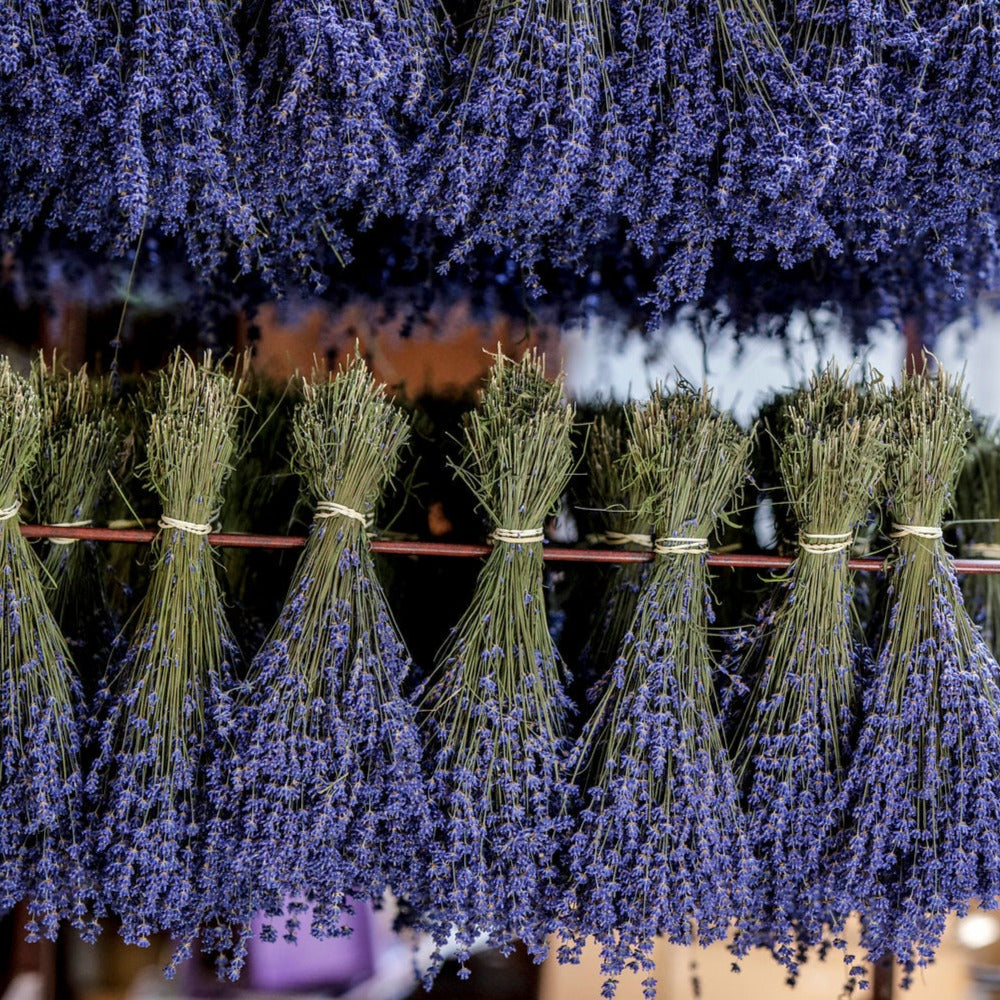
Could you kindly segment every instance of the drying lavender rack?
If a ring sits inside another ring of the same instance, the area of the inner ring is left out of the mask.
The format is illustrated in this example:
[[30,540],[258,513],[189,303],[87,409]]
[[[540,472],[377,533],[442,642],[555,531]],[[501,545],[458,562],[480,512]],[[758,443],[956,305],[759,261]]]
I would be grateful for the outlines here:
[[[73,527],[23,524],[20,531],[27,538],[59,538],[111,542],[148,544],[157,536],[158,530],[142,528]],[[492,551],[491,546],[483,544],[462,544],[427,541],[376,539],[371,540],[371,550],[385,554],[463,558],[482,558]],[[543,558],[552,562],[613,563],[638,563],[652,561],[654,553],[645,551],[611,550],[545,545]],[[296,549],[305,546],[306,536],[282,535],[236,534],[219,532],[205,536],[210,544],[220,547],[267,549]],[[779,570],[790,567],[793,560],[787,557],[726,552],[708,554],[708,564],[713,567]],[[1000,559],[955,559],[953,565],[958,574],[981,575],[1000,574]],[[855,558],[848,561],[852,570],[875,572],[885,569],[885,560],[877,558]]]

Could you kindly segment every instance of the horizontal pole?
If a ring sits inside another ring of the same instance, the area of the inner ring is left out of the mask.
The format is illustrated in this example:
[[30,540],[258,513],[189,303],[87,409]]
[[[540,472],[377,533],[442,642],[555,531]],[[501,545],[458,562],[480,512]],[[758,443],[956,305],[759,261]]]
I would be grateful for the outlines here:
[[[148,544],[158,535],[158,530],[141,528],[71,527],[21,524],[21,533],[28,538],[60,538],[111,542]],[[371,542],[371,550],[385,554],[463,558],[481,558],[493,551],[490,545],[421,541],[376,539]],[[543,558],[552,562],[606,563],[618,564],[650,562],[656,556],[650,551],[592,549],[545,545]],[[304,547],[307,536],[267,535],[217,532],[204,537],[212,545],[222,547],[272,549],[296,549]],[[709,553],[708,562],[712,567],[779,570],[786,569],[794,562],[791,558],[758,554],[727,553]],[[1000,574],[1000,559],[954,559],[954,568],[959,574],[982,575]],[[849,560],[849,568],[860,571],[876,572],[884,569],[884,559],[857,558]]]

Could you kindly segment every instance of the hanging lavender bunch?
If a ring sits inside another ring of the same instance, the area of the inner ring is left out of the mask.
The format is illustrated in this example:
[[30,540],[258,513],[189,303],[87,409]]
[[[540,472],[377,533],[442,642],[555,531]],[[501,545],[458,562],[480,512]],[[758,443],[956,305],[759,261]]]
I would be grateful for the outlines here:
[[378,216],[408,202],[410,195],[407,157],[413,137],[423,133],[439,101],[449,32],[439,5],[430,0],[326,0],[306,6],[293,0],[255,1],[250,10],[261,23],[260,35],[250,52],[256,63],[248,70],[254,79],[249,128],[257,143],[255,190],[268,223],[269,239],[289,269],[281,279],[325,287],[327,265],[349,255],[355,225],[365,228]]
[[[593,714],[571,756],[582,785],[585,804],[568,849],[571,910],[564,916],[568,938],[560,958],[574,959],[590,935],[602,945],[603,996],[613,996],[618,976],[627,968],[652,973],[654,940],[660,934],[676,944],[709,943],[726,935],[730,921],[739,911],[746,869],[738,794],[721,733],[708,631],[712,615],[706,559],[708,541],[746,478],[750,439],[714,408],[709,395],[682,384],[670,395],[656,389],[648,403],[636,403],[628,412],[628,444],[619,464],[623,486],[639,500],[636,518],[654,528],[657,555],[643,584],[635,612]],[[654,998],[657,984],[651,976],[644,981],[645,996]]]
[[[584,500],[594,509],[588,513],[590,518],[600,523],[604,529],[586,537],[587,544],[604,544],[631,550],[652,550],[653,544],[650,519],[642,513],[643,498],[638,491],[643,486],[634,478],[627,489],[622,481],[621,459],[627,448],[629,435],[626,408],[611,403],[600,410],[589,427],[585,457],[586,471],[582,487]],[[590,597],[588,604],[597,611],[580,655],[580,668],[591,682],[602,676],[618,654],[623,636],[632,622],[646,568],[644,563],[627,563],[606,569],[597,588],[588,577],[587,588],[590,594],[599,593],[597,601]]]
[[[967,558],[1000,559],[1000,444],[1000,427],[995,425],[979,425],[967,453],[956,491],[955,508],[962,555]],[[1000,577],[994,574],[970,575],[963,579],[963,593],[968,606],[974,615],[994,656],[1000,655]]]
[[80,741],[76,712],[83,698],[62,634],[47,605],[39,561],[20,531],[21,492],[39,450],[42,417],[36,389],[13,371],[7,357],[0,359],[0,572],[3,582],[0,594],[0,840],[0,913],[6,913],[22,900],[27,902],[29,938],[55,939],[61,920],[69,920],[89,938],[97,931],[87,915],[93,898],[93,882],[86,852],[83,806],[83,782],[79,763]]
[[[85,367],[73,374],[55,362],[50,366],[39,356],[32,373],[42,412],[40,457],[35,469],[36,519],[45,524],[74,527],[92,524],[100,503],[109,488],[109,476],[119,457],[121,427],[111,400],[109,380],[90,378]],[[103,672],[116,628],[105,585],[107,570],[94,543],[65,539],[50,539],[46,545],[44,562],[49,604],[74,653],[79,669],[98,667]]]
[[478,244],[504,249],[530,269],[542,255],[544,238],[559,232],[576,191],[594,165],[593,141],[598,117],[606,102],[605,62],[612,42],[611,17],[607,0],[515,0],[507,5],[481,0],[453,66],[454,80],[433,122],[413,151],[414,189],[406,201],[411,217],[426,216],[455,241],[451,259],[464,259]]
[[862,942],[873,959],[893,955],[909,978],[916,967],[931,963],[950,911],[966,912],[972,899],[995,907],[1000,883],[1000,669],[969,615],[939,528],[962,466],[970,419],[962,390],[948,374],[906,375],[889,395],[890,430],[886,482],[894,552],[890,560],[887,606],[873,680],[865,695],[863,724],[845,788],[852,803],[852,835],[837,876],[844,888],[844,896],[864,917]]
[[[13,202],[3,228],[17,230],[38,222],[85,238],[100,252],[132,258],[147,231],[183,236],[187,258],[201,278],[208,278],[232,252],[242,271],[258,265],[262,232],[247,190],[250,143],[245,128],[245,93],[232,5],[218,0],[116,0],[107,4],[84,0],[68,10],[32,1],[14,17],[8,44],[9,81],[17,111],[7,165]],[[29,152],[53,136],[52,153]],[[28,94],[16,93],[21,79],[28,83]]]
[[225,619],[222,593],[208,538],[236,451],[236,430],[242,406],[240,364],[233,375],[216,368],[210,356],[199,364],[180,351],[158,375],[145,403],[151,409],[143,474],[162,505],[160,531],[153,543],[150,585],[129,626],[130,637],[117,645],[97,699],[97,756],[87,779],[87,791],[95,811],[94,850],[101,869],[105,904],[120,920],[125,942],[147,946],[151,934],[167,930],[179,943],[171,968],[188,953],[200,932],[203,947],[224,947],[235,906],[225,864],[233,845],[221,801],[231,777],[227,765],[231,731],[232,658],[236,649]]
[[738,954],[755,945],[767,945],[794,977],[802,949],[818,944],[826,931],[838,936],[849,913],[829,873],[844,844],[844,780],[856,710],[856,679],[867,661],[859,626],[853,613],[848,560],[855,530],[867,519],[886,459],[885,422],[845,374],[830,366],[780,407],[775,429],[779,469],[787,501],[799,527],[798,552],[787,577],[758,616],[758,623],[734,655],[738,695],[732,703],[734,760],[748,815],[748,844],[758,862],[748,912],[742,916],[734,949]]
[[[275,918],[285,914],[285,939],[294,940],[303,914],[309,913],[314,938],[346,933],[342,917],[355,900],[379,900],[388,887],[398,894],[410,894],[425,882],[433,828],[415,708],[402,691],[412,665],[376,576],[367,532],[375,512],[396,472],[408,437],[407,419],[370,375],[359,355],[333,376],[316,373],[303,386],[292,429],[293,466],[304,481],[304,498],[316,509],[309,540],[293,576],[282,615],[251,666],[245,706],[240,709],[232,799],[239,833],[230,858],[248,920],[257,910]],[[272,941],[278,932],[269,925],[263,935]]]
[[499,353],[478,406],[466,419],[463,438],[464,458],[456,470],[494,526],[494,549],[481,572],[470,605],[442,651],[422,703],[431,755],[431,792],[442,814],[442,828],[428,864],[426,897],[415,902],[441,945],[454,924],[461,962],[480,934],[506,952],[519,937],[539,962],[547,953],[546,934],[552,927],[556,854],[569,820],[561,809],[569,793],[564,766],[566,717],[571,707],[563,689],[562,664],[547,628],[543,587],[542,524],[559,500],[572,470],[571,434],[575,410],[564,402],[562,377],[549,381],[544,376],[544,358],[532,351],[517,363]]

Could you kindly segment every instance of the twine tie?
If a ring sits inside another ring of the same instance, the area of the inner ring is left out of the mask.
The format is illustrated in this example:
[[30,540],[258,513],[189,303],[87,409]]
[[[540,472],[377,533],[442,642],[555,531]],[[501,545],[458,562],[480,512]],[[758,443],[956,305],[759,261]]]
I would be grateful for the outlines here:
[[661,536],[655,539],[653,550],[656,554],[704,554],[708,552],[708,539],[699,537]]
[[890,538],[902,538],[908,535],[924,539],[932,540],[941,538],[943,534],[941,526],[928,526],[901,524],[893,522]]
[[206,523],[192,522],[162,514],[158,522],[158,526],[162,529],[174,529],[195,535],[206,536],[212,533],[213,528],[211,523]]
[[991,559],[1000,559],[1000,544],[996,543],[975,543],[965,546],[965,551],[966,555],[976,558]]
[[8,507],[0,508],[0,523],[11,519],[17,516],[21,507],[20,501],[17,501]]
[[526,529],[510,529],[497,527],[492,533],[492,539],[509,544],[530,543],[536,543],[544,541],[544,528]]
[[652,549],[654,544],[649,534],[630,533],[626,533],[614,531],[608,531],[604,533],[596,536],[597,541],[610,545],[615,546],[632,544],[647,549]]
[[[81,519],[81,520],[66,522],[54,522],[49,526],[54,527],[65,527],[69,528],[90,526],[93,522],[92,519]],[[50,544],[64,546],[72,545],[82,540],[78,538],[66,538],[50,537]]]
[[853,536],[851,532],[829,534],[810,532],[800,532],[798,539],[799,548],[806,552],[814,554],[834,554],[849,549],[852,543]]
[[330,500],[321,500],[317,503],[314,515],[314,519],[323,519],[337,517],[343,517],[360,522],[367,530],[372,525],[370,516],[349,507]]

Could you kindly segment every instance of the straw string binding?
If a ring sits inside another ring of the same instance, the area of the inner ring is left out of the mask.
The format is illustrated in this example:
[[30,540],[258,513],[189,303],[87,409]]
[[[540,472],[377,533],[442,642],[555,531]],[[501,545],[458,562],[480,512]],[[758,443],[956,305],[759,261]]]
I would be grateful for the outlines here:
[[20,500],[7,507],[0,508],[0,523],[11,519],[18,515],[21,507]]
[[798,540],[799,549],[814,554],[833,554],[849,549],[852,543],[853,536],[852,532],[835,533],[831,534],[808,532],[800,532]]
[[200,536],[205,536],[212,533],[213,527],[211,523],[206,523],[192,522],[162,514],[158,522],[158,526],[162,529],[174,529]]
[[337,517],[342,517],[360,522],[366,529],[371,528],[371,516],[331,500],[321,500],[317,503],[314,516],[316,520]]
[[697,537],[663,536],[655,539],[653,550],[656,554],[705,554],[709,551],[707,538]]
[[526,529],[510,529],[497,527],[492,533],[491,539],[509,544],[530,543],[544,542],[544,528]]
[[944,535],[941,526],[927,526],[903,524],[893,522],[892,526],[892,530],[889,537],[894,538],[902,538],[908,536],[912,536],[928,540],[939,539]]
[[[81,519],[81,520],[66,522],[53,522],[50,527],[65,527],[69,528],[90,526],[93,522],[92,519]],[[67,546],[75,544],[81,540],[77,538],[65,538],[51,537],[49,540],[50,544],[55,545]]]

